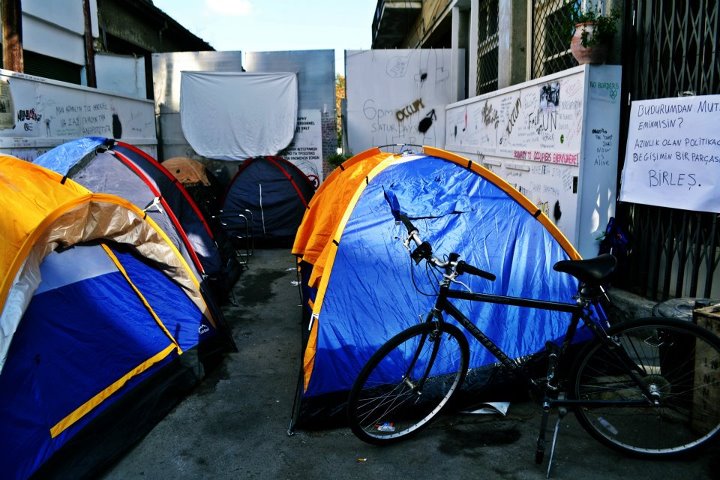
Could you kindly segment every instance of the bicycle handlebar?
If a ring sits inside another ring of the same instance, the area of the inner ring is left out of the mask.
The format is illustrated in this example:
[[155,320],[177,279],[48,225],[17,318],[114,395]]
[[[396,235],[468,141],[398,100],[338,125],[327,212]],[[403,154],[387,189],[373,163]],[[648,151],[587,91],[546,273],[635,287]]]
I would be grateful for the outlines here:
[[497,278],[495,275],[489,272],[487,272],[463,261],[459,261],[456,268],[459,273],[466,273],[484,278],[493,281]]
[[405,215],[400,214],[399,219],[404,225],[408,232],[409,237],[406,242],[409,248],[409,241],[411,240],[416,244],[416,248],[411,252],[411,258],[418,264],[423,258],[439,268],[452,269],[459,274],[467,273],[473,275],[493,281],[497,278],[495,275],[489,272],[485,271],[459,259],[459,254],[453,252],[449,256],[448,261],[442,261],[433,255],[431,245],[420,238],[419,231]]

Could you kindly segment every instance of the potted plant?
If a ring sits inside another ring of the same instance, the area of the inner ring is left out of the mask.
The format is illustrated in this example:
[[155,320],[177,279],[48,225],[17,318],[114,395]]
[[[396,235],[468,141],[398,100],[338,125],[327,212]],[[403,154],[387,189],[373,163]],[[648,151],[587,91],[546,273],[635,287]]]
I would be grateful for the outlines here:
[[593,63],[604,63],[607,56],[609,45],[617,30],[617,23],[620,17],[620,11],[614,7],[609,14],[603,14],[600,8],[596,6],[587,9],[583,9],[575,12],[573,20],[575,25],[575,32],[571,41],[571,52],[579,64]]

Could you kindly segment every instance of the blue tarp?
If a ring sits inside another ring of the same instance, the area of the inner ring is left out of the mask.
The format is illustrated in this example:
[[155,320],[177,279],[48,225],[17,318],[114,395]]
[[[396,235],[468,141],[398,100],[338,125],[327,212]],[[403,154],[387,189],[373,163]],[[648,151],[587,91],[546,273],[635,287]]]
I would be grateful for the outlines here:
[[[372,353],[396,333],[423,320],[434,302],[439,278],[428,274],[423,264],[415,266],[401,241],[407,237],[405,227],[395,221],[392,209],[400,210],[410,217],[423,239],[431,243],[437,257],[458,251],[464,261],[497,275],[495,282],[467,275],[461,279],[473,291],[573,303],[572,295],[577,291],[577,281],[569,275],[555,272],[552,267],[557,261],[570,258],[570,254],[557,240],[558,231],[551,233],[535,216],[538,212],[529,210],[512,195],[500,188],[492,178],[447,159],[426,155],[414,155],[391,163],[369,181],[354,205],[349,205],[350,215],[340,237],[331,270],[326,266],[323,275],[328,276],[326,287],[320,286],[321,307],[315,311],[317,326],[317,349],[304,398],[309,398],[349,390],[359,371]],[[546,340],[556,339],[564,334],[570,318],[568,314],[507,306],[455,301],[456,305],[511,357],[518,358],[543,350]],[[497,360],[470,337],[471,368],[484,367]]]

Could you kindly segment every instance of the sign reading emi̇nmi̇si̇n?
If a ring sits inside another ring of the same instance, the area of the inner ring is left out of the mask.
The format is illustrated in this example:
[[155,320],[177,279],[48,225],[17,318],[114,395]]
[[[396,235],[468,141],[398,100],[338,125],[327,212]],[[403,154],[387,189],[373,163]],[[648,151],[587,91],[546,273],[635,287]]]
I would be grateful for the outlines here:
[[668,98],[632,102],[624,168],[622,173],[620,201],[697,211],[720,213],[720,139],[720,95]]

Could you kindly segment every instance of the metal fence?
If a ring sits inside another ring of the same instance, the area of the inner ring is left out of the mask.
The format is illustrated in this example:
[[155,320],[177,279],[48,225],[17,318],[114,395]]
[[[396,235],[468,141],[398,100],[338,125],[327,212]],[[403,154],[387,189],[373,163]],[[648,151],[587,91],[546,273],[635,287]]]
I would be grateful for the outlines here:
[[651,299],[663,300],[673,297],[713,297],[713,279],[717,285],[718,265],[720,258],[720,227],[717,214],[678,210],[635,204],[619,204],[618,217],[622,224],[627,225],[632,251],[622,272],[617,278],[616,285]]
[[497,90],[498,88],[498,53],[499,37],[498,32],[499,0],[481,0],[479,7],[478,30],[477,81],[475,95],[479,95]]
[[533,0],[532,19],[532,53],[531,78],[537,78],[567,69],[579,65],[570,52],[570,41],[574,31],[574,26],[571,13],[579,7],[580,0]]
[[[623,69],[623,90],[629,97],[621,112],[621,132],[626,132],[629,123],[630,101],[686,95],[720,94],[720,52],[719,48],[720,4],[717,0],[625,0],[622,65]],[[644,205],[617,203],[617,219],[632,239],[632,251],[623,265],[623,273],[615,278],[617,286],[655,300],[664,300],[674,297],[720,297],[720,231],[717,214],[685,211]],[[580,0],[532,0],[532,47],[531,78],[537,78],[578,65],[568,49],[573,31],[571,10],[579,8]],[[620,151],[625,152],[625,134],[620,139]]]
[[[623,60],[624,90],[629,92],[629,100],[637,100],[689,95],[720,94],[719,27],[720,6],[717,0],[676,1],[672,0],[626,0],[624,43],[626,54]],[[679,210],[642,205],[618,203],[617,219],[626,226],[633,240],[633,249],[626,266],[626,274],[618,277],[618,286],[655,300],[663,300],[673,297],[716,297],[720,291],[720,228],[717,214]],[[623,107],[622,117],[623,125],[627,127],[629,116],[629,103]]]

